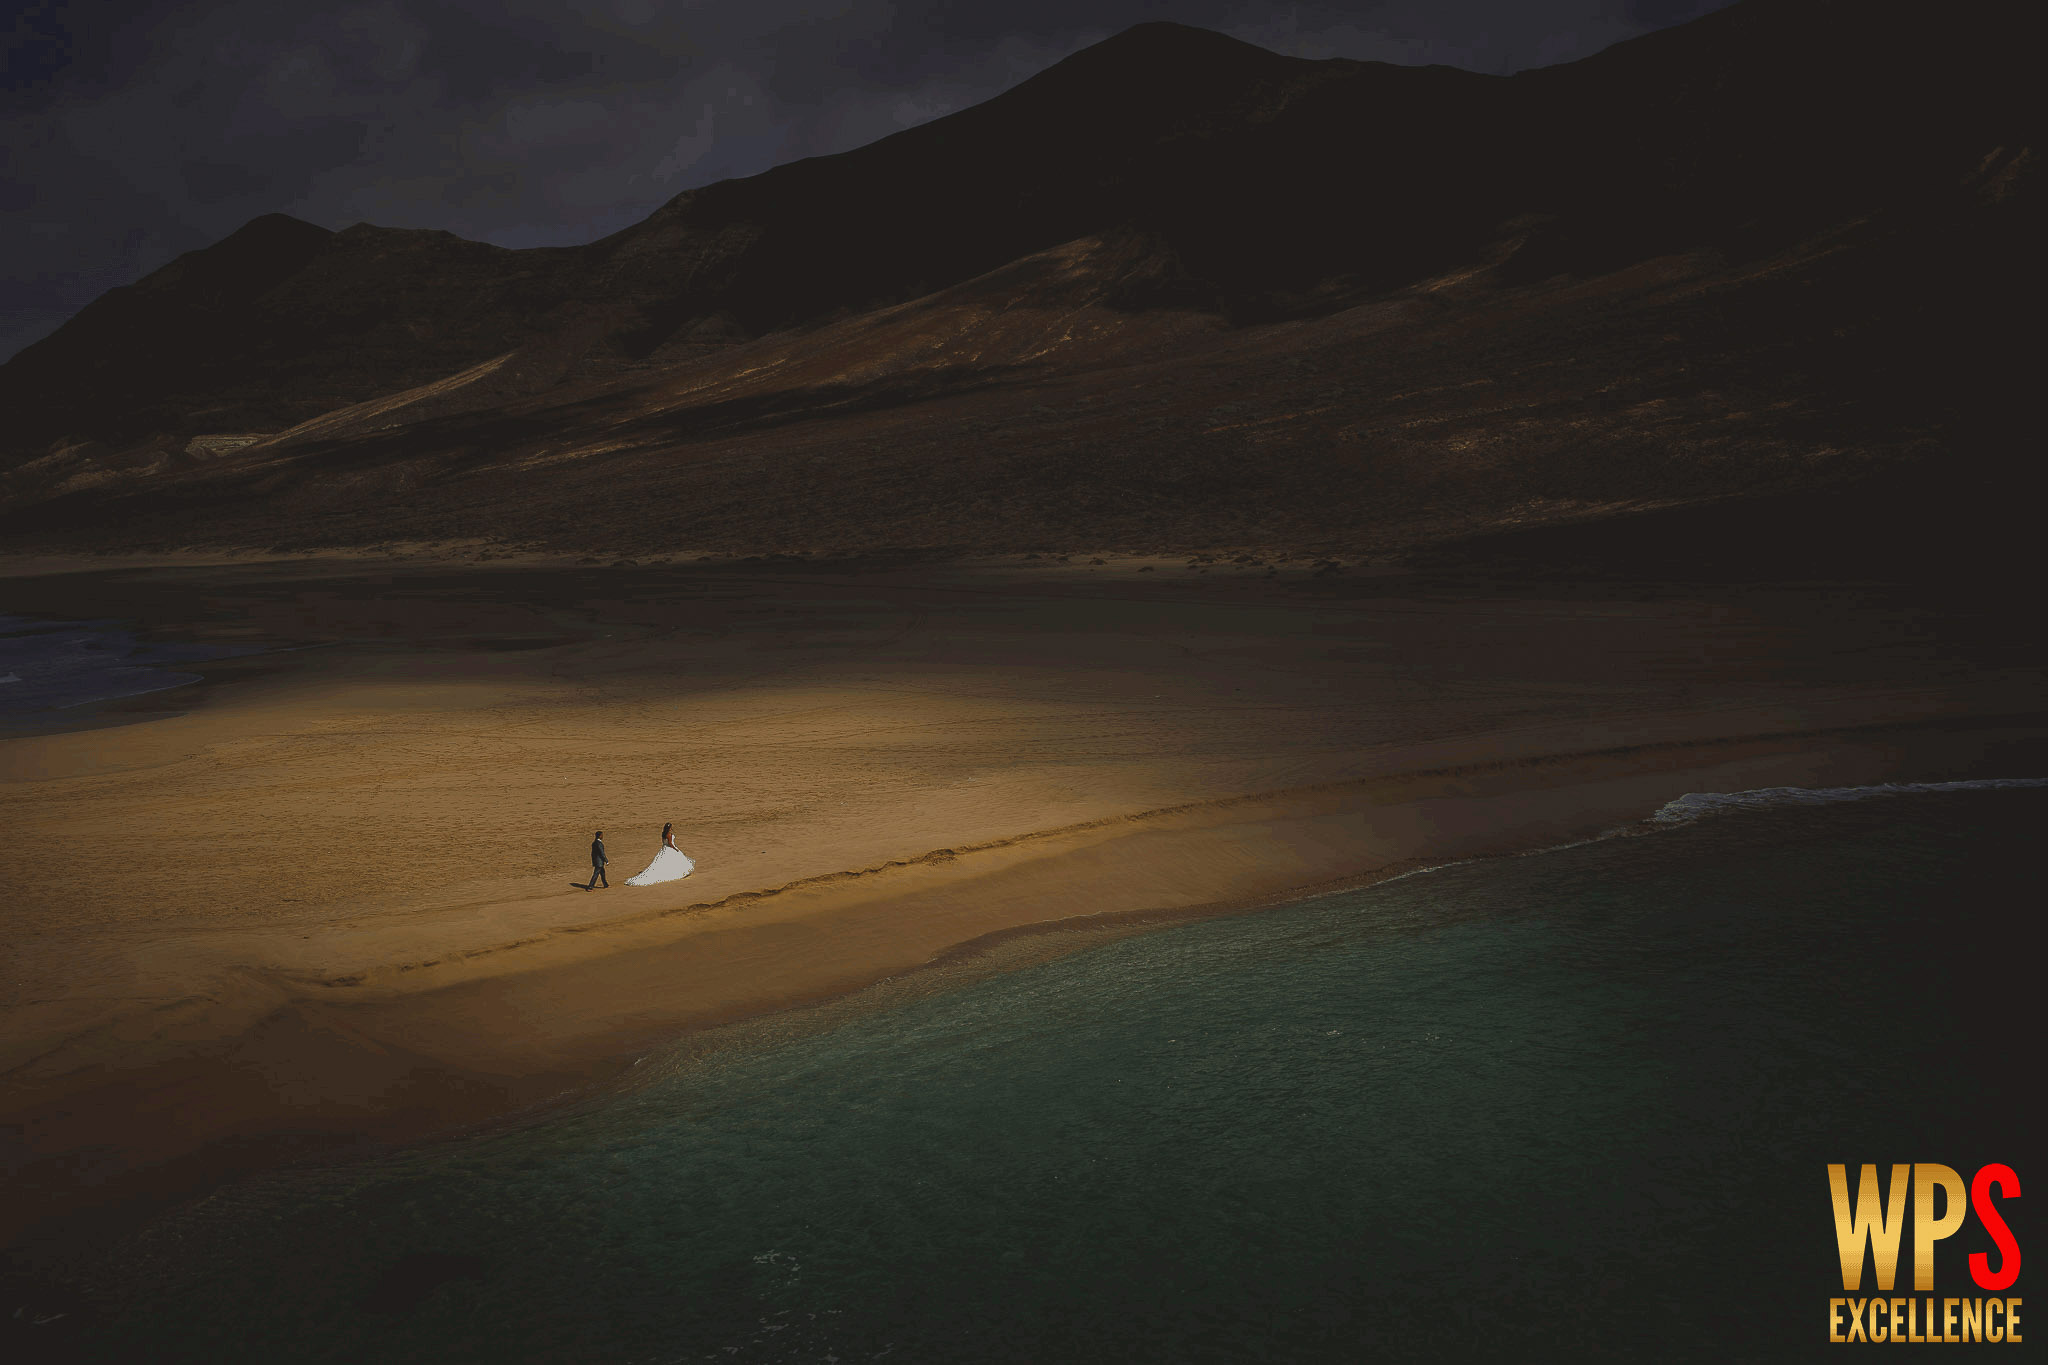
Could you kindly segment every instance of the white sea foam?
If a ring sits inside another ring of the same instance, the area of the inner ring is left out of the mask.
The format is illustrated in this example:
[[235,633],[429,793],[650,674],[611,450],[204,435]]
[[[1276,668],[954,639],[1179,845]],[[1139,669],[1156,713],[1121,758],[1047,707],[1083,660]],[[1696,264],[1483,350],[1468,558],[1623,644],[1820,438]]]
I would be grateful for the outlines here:
[[[1900,795],[2010,789],[2048,788],[2048,777],[1967,780],[1935,783],[1894,783],[1855,787],[1829,788],[1778,787],[1726,793],[1689,793],[1669,802],[1644,820],[1612,828],[1584,838],[1517,851],[1506,856],[1531,858],[1619,838],[1651,833],[1650,826],[1685,824],[1708,816],[1733,811],[1844,803]],[[1371,883],[1374,888],[1477,861],[1486,861],[1489,855],[1416,867]],[[1355,893],[1360,887],[1338,887],[1299,898],[1304,901]]]
[[2048,787],[2048,778],[2007,778],[1928,783],[1894,783],[1855,787],[1827,788],[1780,787],[1725,793],[1688,793],[1666,804],[1650,817],[1650,822],[1666,824],[1683,823],[1726,811],[1832,804],[1901,795]]

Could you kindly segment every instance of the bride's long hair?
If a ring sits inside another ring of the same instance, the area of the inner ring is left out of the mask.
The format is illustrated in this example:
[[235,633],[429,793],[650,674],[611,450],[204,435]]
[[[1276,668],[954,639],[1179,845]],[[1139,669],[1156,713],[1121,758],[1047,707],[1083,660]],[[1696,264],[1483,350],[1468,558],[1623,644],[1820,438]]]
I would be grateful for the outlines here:
[[664,825],[662,838],[665,842],[671,836],[673,827],[672,821]]

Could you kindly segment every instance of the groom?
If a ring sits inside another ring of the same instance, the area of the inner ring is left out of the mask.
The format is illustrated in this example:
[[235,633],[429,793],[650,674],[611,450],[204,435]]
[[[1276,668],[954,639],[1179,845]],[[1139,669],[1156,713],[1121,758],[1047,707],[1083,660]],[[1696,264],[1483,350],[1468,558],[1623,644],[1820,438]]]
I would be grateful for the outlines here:
[[596,832],[591,847],[591,858],[593,870],[590,882],[586,885],[585,890],[594,889],[601,884],[606,889],[610,889],[605,869],[608,860],[602,839],[602,830]]

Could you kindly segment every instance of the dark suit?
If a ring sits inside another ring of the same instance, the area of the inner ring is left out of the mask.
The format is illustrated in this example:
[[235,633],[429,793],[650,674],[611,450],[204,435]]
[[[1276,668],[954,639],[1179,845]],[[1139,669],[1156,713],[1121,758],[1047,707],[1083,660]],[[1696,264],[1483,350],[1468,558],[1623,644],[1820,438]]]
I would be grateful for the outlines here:
[[601,837],[593,840],[591,848],[591,858],[593,869],[591,880],[592,885],[602,885],[608,889],[609,884],[605,869],[608,860]]

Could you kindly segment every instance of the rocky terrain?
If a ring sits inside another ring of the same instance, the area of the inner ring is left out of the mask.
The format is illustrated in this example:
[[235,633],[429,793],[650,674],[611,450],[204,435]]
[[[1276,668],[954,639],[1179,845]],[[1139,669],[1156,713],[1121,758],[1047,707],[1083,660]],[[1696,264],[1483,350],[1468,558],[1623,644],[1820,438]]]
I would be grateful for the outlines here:
[[[0,534],[13,549],[360,546],[395,541],[582,548],[601,555],[1125,550],[1411,558],[1454,545],[1552,557],[1545,528],[1577,528],[1567,556],[1622,548],[1739,559],[1799,541],[1811,556],[1940,557],[2016,536],[2028,511],[2000,494],[2028,442],[2019,338],[2031,321],[2042,202],[2032,119],[2007,6],[1973,1],[1941,12],[1837,0],[1750,0],[1568,65],[1497,78],[1453,70],[1286,58],[1201,30],[1155,23],[1124,32],[981,105],[860,149],[685,193],[635,227],[584,247],[521,251],[362,224],[337,232],[273,215],[100,300],[0,369]],[[241,447],[195,437],[267,434]]]

